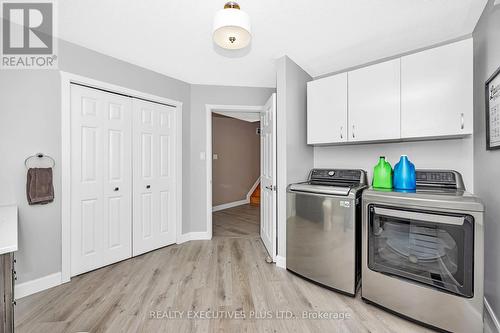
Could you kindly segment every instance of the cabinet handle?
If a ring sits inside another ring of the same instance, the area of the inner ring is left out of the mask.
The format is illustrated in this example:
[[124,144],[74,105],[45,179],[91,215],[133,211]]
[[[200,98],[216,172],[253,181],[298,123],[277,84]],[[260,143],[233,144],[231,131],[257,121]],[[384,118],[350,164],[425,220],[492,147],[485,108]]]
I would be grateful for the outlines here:
[[463,131],[464,128],[464,124],[465,126],[464,121],[464,113],[461,113],[461,128]]
[[119,187],[115,187],[114,190],[115,191],[119,191]]
[[149,189],[151,188],[151,185],[147,185],[146,188]]
[[352,128],[352,138],[355,138],[355,125],[353,125]]
[[341,126],[340,129],[340,138],[343,139],[343,126]]

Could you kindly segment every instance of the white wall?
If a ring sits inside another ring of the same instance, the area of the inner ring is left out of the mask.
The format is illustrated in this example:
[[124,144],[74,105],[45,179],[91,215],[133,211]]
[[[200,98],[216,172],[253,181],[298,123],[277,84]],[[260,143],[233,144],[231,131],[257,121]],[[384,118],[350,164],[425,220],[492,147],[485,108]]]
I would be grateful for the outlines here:
[[307,108],[306,83],[313,78],[288,57],[285,56],[277,60],[277,156],[277,167],[278,173],[277,178],[278,215],[277,219],[278,247],[278,256],[286,258],[286,188],[288,184],[305,180],[310,170],[313,166],[313,147],[307,145],[306,132],[307,128],[306,124]]
[[484,201],[486,208],[484,225],[485,231],[484,249],[485,255],[485,297],[495,313],[500,320],[500,261],[499,257],[500,251],[500,193],[497,188],[500,183],[500,151],[486,151],[485,106],[485,82],[500,65],[500,6],[493,7],[493,0],[490,0],[486,6],[473,34],[474,40],[474,101],[474,117],[475,121],[474,134],[474,179],[476,192]]
[[409,142],[351,145],[320,147],[314,147],[314,167],[319,168],[358,168],[366,170],[369,176],[369,181],[371,184],[373,172],[373,168],[377,164],[379,156],[385,156],[393,167],[399,160],[400,155],[404,154],[408,155],[417,168],[453,169],[461,173],[464,179],[466,187],[469,191],[473,191],[473,142],[472,137],[462,139]]

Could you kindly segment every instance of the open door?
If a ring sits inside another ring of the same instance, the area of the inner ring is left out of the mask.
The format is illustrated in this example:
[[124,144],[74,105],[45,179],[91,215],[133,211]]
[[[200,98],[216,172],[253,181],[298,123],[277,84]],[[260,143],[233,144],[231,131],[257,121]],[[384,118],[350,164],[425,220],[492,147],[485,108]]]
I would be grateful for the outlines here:
[[277,223],[276,180],[276,93],[274,93],[266,103],[261,114],[261,217],[260,232],[261,238],[271,258],[275,261],[276,253],[276,227]]

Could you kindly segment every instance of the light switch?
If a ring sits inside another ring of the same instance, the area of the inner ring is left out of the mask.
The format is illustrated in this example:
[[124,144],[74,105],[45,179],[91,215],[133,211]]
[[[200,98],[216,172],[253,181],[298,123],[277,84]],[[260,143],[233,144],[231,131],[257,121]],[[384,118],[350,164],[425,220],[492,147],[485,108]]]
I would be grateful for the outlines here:
[[200,152],[200,160],[205,160],[206,158],[206,153],[204,152]]
[[213,154],[213,160],[218,160],[218,154]]

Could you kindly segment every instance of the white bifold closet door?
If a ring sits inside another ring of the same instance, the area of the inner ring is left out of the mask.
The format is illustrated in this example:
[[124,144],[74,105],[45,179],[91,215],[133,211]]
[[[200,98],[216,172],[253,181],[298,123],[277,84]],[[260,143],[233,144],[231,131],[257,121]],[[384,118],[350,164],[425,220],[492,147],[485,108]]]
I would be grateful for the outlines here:
[[134,157],[133,168],[133,184],[134,188],[133,197],[133,256],[138,255],[176,242],[176,237],[176,167],[176,108],[156,103],[133,99],[133,153]]
[[131,257],[132,251],[131,236],[132,198],[132,104],[130,98],[72,84],[71,89],[71,275],[73,276]]

